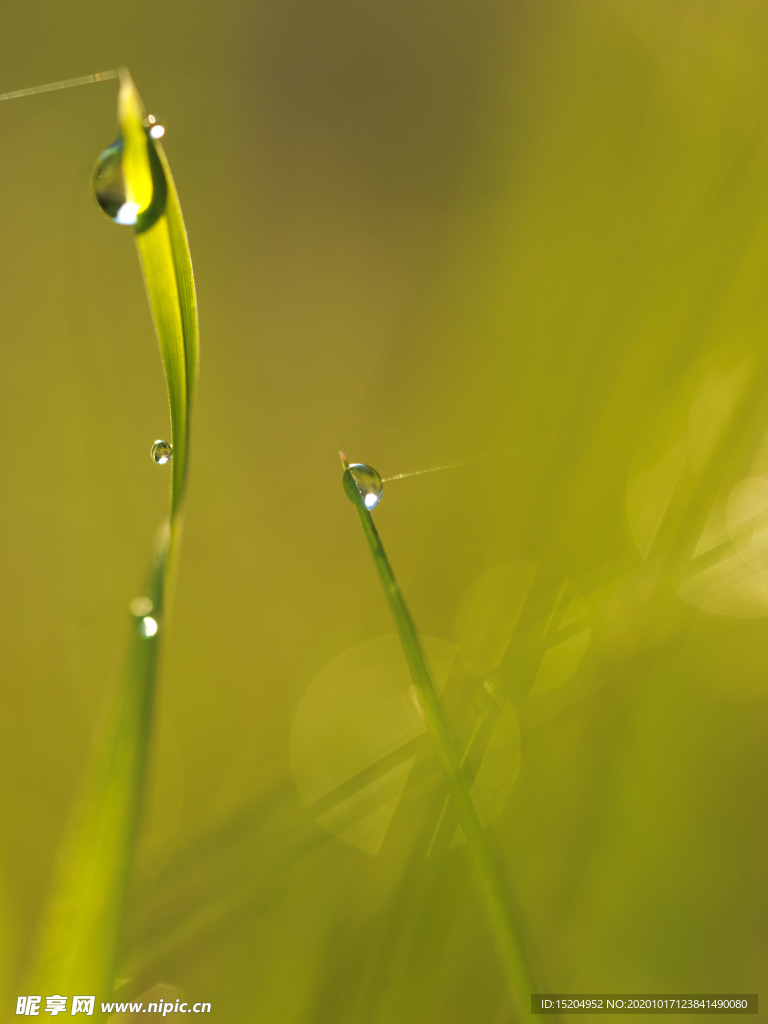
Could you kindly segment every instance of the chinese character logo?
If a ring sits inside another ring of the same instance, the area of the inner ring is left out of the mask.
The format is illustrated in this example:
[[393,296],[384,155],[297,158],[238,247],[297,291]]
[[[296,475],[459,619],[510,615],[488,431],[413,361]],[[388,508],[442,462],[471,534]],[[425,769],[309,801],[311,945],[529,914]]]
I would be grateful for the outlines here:
[[17,1006],[16,1015],[38,1015],[40,1004],[42,1000],[40,996],[20,996],[17,1000]]

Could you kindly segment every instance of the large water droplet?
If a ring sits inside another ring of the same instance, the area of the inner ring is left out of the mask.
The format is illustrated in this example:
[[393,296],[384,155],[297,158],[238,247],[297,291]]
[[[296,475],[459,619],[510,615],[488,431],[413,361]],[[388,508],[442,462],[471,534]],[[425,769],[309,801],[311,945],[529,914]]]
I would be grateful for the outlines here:
[[171,444],[164,440],[156,440],[151,447],[151,456],[154,461],[160,465],[165,464],[171,460],[173,455],[173,449]]
[[362,464],[349,464],[345,470],[343,476],[343,484],[345,492],[353,503],[362,505],[369,510],[374,509],[381,499],[383,491],[383,483],[377,471],[368,465]]
[[[148,207],[141,210],[136,203],[127,201],[122,165],[123,153],[123,138],[118,138],[99,155],[92,173],[92,186],[96,200],[105,214],[117,224],[137,226],[139,230],[151,226],[163,211],[167,194],[167,183],[153,144],[150,140],[148,147],[153,186],[152,201]],[[160,138],[164,131],[163,127],[153,123],[151,127],[144,127],[150,139]]]
[[127,202],[122,170],[123,140],[119,138],[101,153],[93,170],[92,181],[95,197],[101,208],[110,219],[119,224],[136,224],[138,209],[136,204]]

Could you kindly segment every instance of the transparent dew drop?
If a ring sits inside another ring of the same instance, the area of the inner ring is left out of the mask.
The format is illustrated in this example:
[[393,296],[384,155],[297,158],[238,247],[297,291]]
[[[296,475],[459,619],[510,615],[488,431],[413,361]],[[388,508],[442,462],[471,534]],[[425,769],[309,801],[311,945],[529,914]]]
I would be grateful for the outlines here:
[[154,224],[165,208],[167,196],[167,183],[153,143],[164,135],[165,129],[151,116],[143,121],[147,137],[152,189],[150,204],[141,206],[127,200],[122,164],[124,151],[123,139],[119,137],[99,155],[92,173],[92,185],[95,197],[103,212],[115,223],[135,226],[137,230],[145,230]]
[[362,464],[350,464],[345,470],[343,476],[343,484],[345,492],[352,502],[356,504],[361,504],[370,511],[378,505],[383,493],[383,483],[377,471],[368,465]]
[[156,463],[161,465],[165,464],[171,460],[173,455],[173,449],[171,444],[164,440],[156,440],[151,447],[151,457]]
[[148,638],[157,634],[159,626],[156,620],[150,616],[146,616],[141,619],[140,625],[140,629],[143,635]]
[[95,197],[99,205],[106,215],[116,223],[123,225],[135,225],[138,215],[138,208],[136,204],[127,202],[122,170],[123,140],[119,138],[99,155],[92,174],[92,183]]
[[132,615],[138,618],[141,618],[149,614],[153,608],[153,602],[149,597],[143,596],[138,596],[131,601],[129,605],[129,609]]

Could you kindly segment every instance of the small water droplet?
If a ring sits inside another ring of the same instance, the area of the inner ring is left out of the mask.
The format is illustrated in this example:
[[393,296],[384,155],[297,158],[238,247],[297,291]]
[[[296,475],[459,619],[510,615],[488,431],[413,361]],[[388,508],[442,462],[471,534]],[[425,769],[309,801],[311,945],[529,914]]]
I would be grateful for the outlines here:
[[146,616],[141,619],[140,627],[141,631],[145,637],[153,637],[158,631],[158,624],[156,620],[150,616]]
[[165,133],[165,129],[163,125],[155,124],[150,128],[149,133],[150,137],[154,139],[158,139],[163,137]]
[[371,467],[364,464],[350,464],[345,470],[343,476],[343,484],[345,492],[352,502],[356,504],[361,504],[370,511],[377,506],[382,497],[383,483],[377,471]]
[[156,463],[161,465],[165,464],[171,460],[173,455],[173,449],[171,444],[164,440],[156,440],[151,447],[151,457]]
[[153,608],[153,601],[149,598],[145,596],[140,596],[135,598],[130,602],[129,607],[130,613],[139,619],[149,614]]

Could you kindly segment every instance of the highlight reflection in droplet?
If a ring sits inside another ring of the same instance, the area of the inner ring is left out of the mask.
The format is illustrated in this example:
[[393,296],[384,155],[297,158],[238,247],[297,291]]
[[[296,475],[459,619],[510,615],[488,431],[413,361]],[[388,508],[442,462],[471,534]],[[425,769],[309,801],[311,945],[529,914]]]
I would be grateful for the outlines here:
[[137,222],[139,206],[134,203],[125,202],[119,208],[113,219],[115,223],[123,225],[133,225]]
[[157,634],[159,626],[156,620],[149,616],[145,616],[141,621],[140,628],[144,636],[148,638]]

